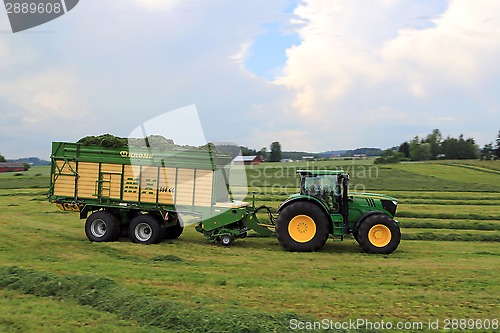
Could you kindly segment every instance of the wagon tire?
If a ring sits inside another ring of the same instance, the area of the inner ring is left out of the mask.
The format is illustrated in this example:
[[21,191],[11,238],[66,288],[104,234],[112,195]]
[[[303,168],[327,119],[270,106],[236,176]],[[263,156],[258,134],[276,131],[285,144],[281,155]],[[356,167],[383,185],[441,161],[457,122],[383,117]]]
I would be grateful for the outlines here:
[[310,252],[320,250],[324,245],[328,239],[329,233],[328,217],[322,209],[313,203],[301,202],[292,203],[283,209],[277,220],[276,227],[276,235],[279,243],[285,250],[293,252]]
[[132,242],[137,243],[149,245],[150,244],[156,244],[162,240],[163,232],[161,226],[161,220],[159,217],[149,214],[140,214],[133,218],[130,223],[129,228],[129,236]]
[[393,219],[386,215],[382,214],[376,214],[368,217],[363,221],[360,224],[357,232],[358,242],[362,249],[366,252],[374,254],[389,254],[395,251],[400,243],[401,237],[400,228]]
[[177,216],[177,222],[175,225],[168,227],[165,228],[164,233],[164,238],[170,240],[179,238],[183,232],[184,228],[184,224],[182,218],[179,216]]
[[85,232],[87,237],[90,241],[97,242],[107,242],[116,241],[119,237],[121,232],[121,228],[120,221],[116,215],[110,212],[106,211],[98,211],[91,214],[87,219],[85,225]]

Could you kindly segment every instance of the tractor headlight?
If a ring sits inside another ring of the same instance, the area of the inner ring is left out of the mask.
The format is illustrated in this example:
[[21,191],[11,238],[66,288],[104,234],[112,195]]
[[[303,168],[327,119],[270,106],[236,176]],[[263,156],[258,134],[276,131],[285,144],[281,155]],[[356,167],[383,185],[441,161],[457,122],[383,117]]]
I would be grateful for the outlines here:
[[389,212],[392,216],[395,216],[395,214],[397,207],[397,201],[389,200],[381,200],[382,206],[385,210]]

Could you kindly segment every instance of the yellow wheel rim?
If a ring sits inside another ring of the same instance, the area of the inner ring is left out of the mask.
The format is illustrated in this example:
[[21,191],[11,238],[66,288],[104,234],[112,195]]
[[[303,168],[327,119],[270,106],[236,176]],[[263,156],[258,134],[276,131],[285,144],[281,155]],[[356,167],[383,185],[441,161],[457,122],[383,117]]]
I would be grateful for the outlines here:
[[371,244],[377,247],[383,247],[387,245],[390,241],[392,237],[392,234],[390,230],[387,226],[381,224],[377,224],[370,229],[368,233],[368,238]]
[[306,215],[298,215],[292,218],[288,226],[288,231],[291,238],[295,241],[301,243],[305,243],[311,240],[315,236],[316,232],[316,224],[312,218]]

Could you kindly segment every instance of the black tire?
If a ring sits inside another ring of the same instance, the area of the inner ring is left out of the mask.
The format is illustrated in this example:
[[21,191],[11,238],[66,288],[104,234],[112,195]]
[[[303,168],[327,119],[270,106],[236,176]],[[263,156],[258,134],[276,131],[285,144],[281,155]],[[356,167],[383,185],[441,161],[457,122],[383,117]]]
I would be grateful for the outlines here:
[[222,235],[220,242],[221,240],[222,245],[226,246],[230,246],[233,242],[234,241],[234,237],[228,235],[224,235],[223,237]]
[[110,212],[106,211],[98,211],[91,214],[87,219],[85,225],[85,232],[87,237],[90,241],[97,242],[108,242],[115,241],[120,237],[121,228],[120,221],[116,215]]
[[354,238],[359,245],[358,231],[357,230],[352,233]]
[[360,224],[357,232],[358,242],[363,250],[369,253],[378,254],[389,254],[396,250],[400,242],[401,237],[400,228],[393,219],[386,215],[382,214],[370,215],[364,220]]
[[162,240],[162,234],[161,221],[159,217],[149,214],[142,214],[133,218],[130,223],[129,228],[129,236],[132,242],[136,243],[147,244],[156,244]]
[[167,239],[176,239],[181,236],[183,232],[184,226],[183,222],[180,216],[177,216],[177,223],[173,226],[172,226],[165,228],[164,233],[164,238]]
[[320,207],[310,202],[299,201],[301,202],[292,203],[283,209],[277,220],[276,227],[276,233],[278,241],[282,247],[286,250],[294,252],[306,252],[317,251],[321,249],[327,241],[329,234],[329,220],[326,214]]

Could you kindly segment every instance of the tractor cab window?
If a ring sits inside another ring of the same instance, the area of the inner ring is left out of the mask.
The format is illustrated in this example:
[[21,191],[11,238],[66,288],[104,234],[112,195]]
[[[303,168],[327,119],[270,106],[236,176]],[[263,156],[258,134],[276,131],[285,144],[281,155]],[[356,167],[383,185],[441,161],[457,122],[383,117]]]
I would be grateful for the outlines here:
[[317,176],[309,176],[305,177],[303,184],[303,193],[313,196],[328,196],[332,195],[332,194],[336,196],[340,195],[340,189],[337,180],[337,176],[329,175],[321,175]]

